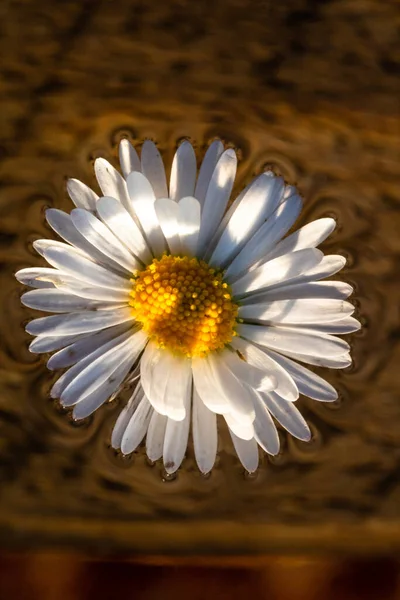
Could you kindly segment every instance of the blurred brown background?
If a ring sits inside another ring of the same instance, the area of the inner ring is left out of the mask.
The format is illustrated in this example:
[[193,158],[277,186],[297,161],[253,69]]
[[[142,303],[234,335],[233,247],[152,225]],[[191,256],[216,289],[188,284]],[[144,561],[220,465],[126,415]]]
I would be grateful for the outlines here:
[[[397,0],[292,0],[285,2],[237,0],[168,1],[90,0],[39,3],[32,0],[3,0],[0,6],[0,316],[0,547],[0,598],[84,599],[123,596],[130,598],[190,597],[295,599],[368,598],[389,599],[400,597],[397,557],[400,547],[400,520],[399,275],[399,108],[400,12]],[[74,176],[93,186],[92,161],[102,155],[116,164],[118,140],[128,136],[137,147],[149,136],[157,142],[168,165],[181,136],[193,139],[200,160],[207,142],[217,135],[236,148],[240,159],[237,190],[268,164],[298,187],[306,200],[300,224],[322,216],[335,216],[339,226],[323,250],[346,255],[349,263],[342,277],[356,287],[354,302],[365,329],[351,338],[355,365],[344,372],[323,372],[340,392],[340,400],[329,407],[301,398],[299,406],[313,428],[313,441],[307,445],[282,435],[282,453],[274,459],[264,457],[256,477],[245,476],[222,429],[217,466],[208,479],[198,475],[190,446],[179,475],[168,481],[160,464],[150,468],[141,449],[126,461],[109,450],[110,431],[124,400],[104,407],[92,418],[76,426],[47,396],[53,377],[45,368],[45,358],[29,355],[23,324],[35,313],[19,306],[20,287],[12,277],[17,268],[42,264],[32,249],[32,240],[52,235],[44,223],[43,212],[48,205],[70,210],[64,179]]]

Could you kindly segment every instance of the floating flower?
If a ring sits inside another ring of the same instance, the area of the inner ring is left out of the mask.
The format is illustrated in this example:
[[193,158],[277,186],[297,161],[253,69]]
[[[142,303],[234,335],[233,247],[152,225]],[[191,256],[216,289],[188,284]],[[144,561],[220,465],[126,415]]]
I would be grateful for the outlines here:
[[22,295],[24,306],[59,314],[34,319],[25,329],[36,337],[29,346],[32,353],[54,353],[47,362],[48,369],[67,369],[52,387],[51,396],[72,409],[75,420],[87,417],[111,397],[115,397],[126,382],[136,382],[133,395],[118,418],[112,436],[112,445],[127,454],[135,450],[146,435],[147,456],[154,461],[162,457],[167,472],[172,473],[179,468],[186,450],[191,419],[195,454],[199,469],[206,474],[213,468],[217,450],[217,413],[224,417],[240,460],[250,473],[258,467],[258,445],[274,456],[280,449],[275,420],[298,440],[310,440],[310,429],[294,403],[301,393],[318,401],[333,402],[338,394],[328,382],[297,362],[340,369],[351,364],[348,343],[335,336],[357,330],[360,324],[351,315],[355,307],[345,300],[353,291],[350,285],[337,281],[320,281],[338,272],[346,264],[343,256],[325,256],[316,248],[333,230],[336,222],[330,218],[318,219],[286,237],[301,210],[301,199],[295,189],[269,171],[258,176],[228,207],[237,167],[236,153],[217,140],[208,147],[198,175],[194,150],[189,142],[181,143],[173,160],[169,188],[160,154],[152,141],[144,142],[140,160],[133,146],[125,139],[120,146],[121,174],[102,158],[95,161],[95,170],[102,197],[74,178],[68,182],[68,191],[76,207],[69,215],[57,209],[46,210],[47,222],[65,242],[38,239],[33,245],[52,267],[22,269],[15,275],[21,283],[37,288]]

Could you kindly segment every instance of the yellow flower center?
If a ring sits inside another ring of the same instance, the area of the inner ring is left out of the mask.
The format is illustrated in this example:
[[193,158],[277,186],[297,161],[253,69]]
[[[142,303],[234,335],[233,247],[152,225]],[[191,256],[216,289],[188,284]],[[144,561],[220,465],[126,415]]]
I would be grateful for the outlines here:
[[189,357],[203,356],[212,351],[223,348],[234,337],[238,306],[233,302],[230,288],[223,280],[223,274],[209,266],[206,262],[194,258],[164,255],[161,259],[154,259],[146,269],[135,274],[130,304],[133,308],[136,320],[141,323],[148,336],[161,347]]

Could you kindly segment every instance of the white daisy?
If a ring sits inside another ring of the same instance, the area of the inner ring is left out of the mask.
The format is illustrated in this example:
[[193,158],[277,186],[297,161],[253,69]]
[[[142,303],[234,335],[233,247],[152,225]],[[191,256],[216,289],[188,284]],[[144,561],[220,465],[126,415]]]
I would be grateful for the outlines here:
[[38,289],[23,294],[22,301],[28,307],[58,314],[32,320],[25,329],[36,337],[29,346],[33,353],[55,352],[47,362],[49,369],[67,369],[54,385],[50,395],[73,409],[73,418],[83,419],[120,391],[123,382],[136,381],[135,391],[118,418],[112,436],[112,445],[127,454],[135,450],[146,435],[147,456],[154,461],[162,457],[168,474],[178,470],[186,451],[191,418],[194,447],[198,468],[205,473],[212,469],[217,453],[217,413],[224,417],[240,460],[249,472],[258,469],[258,445],[274,456],[280,449],[275,421],[299,440],[310,440],[310,429],[294,403],[301,393],[318,401],[333,402],[338,396],[331,384],[297,362],[341,369],[351,364],[348,343],[334,335],[349,333],[361,327],[351,315],[355,307],[345,300],[353,291],[347,283],[321,280],[338,272],[346,264],[343,256],[325,256],[316,248],[336,227],[333,218],[318,219],[284,238],[298,217],[302,202],[296,190],[269,171],[258,176],[227,209],[238,163],[234,151],[215,141],[208,148],[197,177],[196,157],[190,142],[181,143],[175,155],[168,189],[162,158],[153,141],[144,142],[140,158],[127,139],[120,144],[121,174],[103,158],[95,161],[95,170],[102,197],[77,180],[68,181],[68,191],[76,207],[70,214],[52,208],[45,213],[48,223],[65,242],[38,239],[33,245],[53,268],[24,268],[15,275],[20,282]]

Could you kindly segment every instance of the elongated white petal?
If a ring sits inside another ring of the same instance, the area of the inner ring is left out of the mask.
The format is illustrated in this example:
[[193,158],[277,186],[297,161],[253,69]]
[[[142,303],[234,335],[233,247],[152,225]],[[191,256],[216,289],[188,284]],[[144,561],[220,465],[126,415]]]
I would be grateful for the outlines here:
[[47,363],[47,367],[51,370],[59,369],[68,367],[78,362],[93,352],[99,347],[117,337],[128,330],[130,324],[124,323],[89,335],[78,340],[63,348],[51,356]]
[[240,437],[236,436],[234,432],[230,430],[232,441],[236,452],[240,461],[245,469],[250,473],[257,471],[259,460],[258,448],[256,440],[252,438],[248,440],[242,439]]
[[113,304],[121,306],[129,304],[129,290],[118,290],[91,284],[77,280],[69,276],[63,275],[59,275],[57,278],[52,276],[55,288],[85,299],[90,299],[102,303],[103,307],[106,307],[106,303]]
[[126,209],[130,211],[130,204],[126,181],[121,175],[109,162],[102,158],[98,158],[95,162],[94,167],[97,180],[103,196],[110,196],[119,200]]
[[21,283],[27,286],[38,288],[40,289],[45,288],[53,288],[54,286],[52,282],[42,279],[42,277],[46,277],[48,275],[53,275],[59,273],[55,269],[49,268],[37,267],[32,268],[25,268],[18,271],[15,275],[16,279]]
[[126,405],[120,413],[112,431],[111,442],[112,447],[116,449],[120,449],[122,440],[127,426],[132,416],[145,395],[140,384],[136,386],[134,391]]
[[148,427],[146,439],[146,451],[148,458],[152,461],[156,461],[162,457],[165,433],[168,418],[154,410]]
[[324,241],[332,232],[336,226],[335,220],[331,218],[321,218],[305,225],[295,232],[277,244],[274,249],[269,252],[264,258],[265,261],[272,259],[287,253],[297,251],[306,248],[316,247]]
[[129,353],[126,357],[122,358],[121,362],[108,378],[93,391],[78,402],[74,407],[72,415],[74,419],[79,420],[87,417],[97,410],[102,405],[112,397],[118,390],[133,364]]
[[218,440],[216,414],[208,409],[195,389],[193,392],[193,417],[192,421],[193,431],[193,440],[195,456],[197,464],[201,472],[205,474],[212,470],[216,457]]
[[349,316],[341,320],[330,323],[317,324],[312,326],[312,329],[319,332],[337,335],[341,335],[351,333],[358,331],[361,327],[361,323],[353,317]]
[[143,144],[141,152],[141,159],[142,171],[143,173],[149,181],[153,189],[156,198],[168,197],[168,189],[163,161],[160,153],[155,144],[150,140],[146,140]]
[[170,359],[170,368],[168,373],[164,373],[167,379],[167,384],[165,390],[164,402],[166,414],[169,418],[177,421],[181,421],[185,418],[186,414],[185,406],[187,406],[191,395],[191,387],[192,381],[191,364],[189,359],[173,356]]
[[257,266],[265,262],[265,256],[286,233],[292,226],[300,213],[302,205],[300,195],[296,194],[280,203],[277,209],[249,240],[245,246],[228,267],[226,271],[226,277],[234,278],[239,276],[252,266]]
[[43,317],[31,321],[26,327],[26,331],[33,335],[71,335],[92,332],[128,321],[133,321],[132,312],[130,308],[120,308],[115,310],[86,311]]
[[337,255],[325,255],[319,264],[307,270],[297,277],[291,280],[291,284],[304,283],[316,281],[332,276],[343,268],[346,264],[346,260],[343,256]]
[[255,233],[266,219],[266,215],[270,214],[270,206],[276,209],[280,194],[276,194],[275,178],[270,173],[264,173],[255,179],[242,198],[236,209],[231,216],[212,255],[210,260],[211,264],[218,266],[222,266],[239,253],[247,242]]
[[73,248],[69,248],[49,247],[44,253],[45,258],[50,264],[64,272],[83,281],[100,286],[108,287],[119,290],[131,290],[131,285],[130,281],[115,274],[96,264],[75,252]]
[[29,350],[34,353],[43,353],[52,352],[58,350],[76,342],[77,341],[91,335],[90,333],[83,333],[85,334],[80,334],[65,336],[52,336],[42,335],[37,337],[31,342],[29,346]]
[[155,195],[150,183],[143,174],[136,172],[132,172],[127,179],[127,183],[131,205],[139,220],[145,236],[154,256],[160,257],[166,249],[166,245],[164,237],[157,218],[154,206],[155,200]]
[[314,354],[307,355],[294,351],[285,350],[284,352],[280,350],[280,353],[285,355],[298,361],[317,366],[339,369],[345,368],[351,365],[352,361],[349,353],[347,352],[339,356],[332,357],[322,356],[318,355],[318,351]]
[[152,256],[148,245],[139,228],[128,212],[117,199],[109,197],[101,197],[97,203],[97,213],[103,222],[125,246],[145,264],[151,262]]
[[264,351],[248,341],[239,337],[235,337],[230,344],[237,350],[238,350],[247,362],[257,368],[265,371],[270,376],[275,378],[277,382],[277,386],[275,390],[282,397],[288,401],[293,401],[297,400],[299,396],[299,392],[293,379],[285,369],[284,369]]
[[220,414],[225,414],[230,412],[231,408],[229,400],[226,394],[220,391],[219,387],[215,385],[215,379],[211,367],[209,357],[201,358],[195,358],[192,359],[192,370],[195,389],[207,408],[213,412]]
[[254,436],[254,427],[252,422],[244,422],[236,415],[229,413],[223,415],[224,418],[231,432],[232,432],[241,439],[246,440],[251,440]]
[[277,323],[299,324],[301,325],[330,323],[335,321],[339,321],[354,312],[354,305],[342,300],[328,299],[296,299],[294,300],[283,300],[240,306],[238,314],[241,319],[264,323],[272,322]]
[[[83,369],[79,373],[63,390],[60,397],[62,403],[66,406],[75,404],[99,387],[105,381],[110,377],[122,362],[129,360],[131,366],[143,348],[146,342],[146,336],[141,330],[133,334],[129,331],[122,334],[117,338],[118,342],[113,344],[108,350],[93,360]],[[92,353],[88,358],[96,353]]]
[[112,232],[102,222],[89,212],[82,209],[74,209],[71,213],[71,218],[75,227],[86,240],[104,254],[131,273],[140,268],[140,264]]
[[220,140],[216,140],[211,143],[206,152],[200,168],[194,195],[199,202],[201,206],[204,204],[205,199],[210,182],[217,163],[224,150],[224,146]]
[[167,415],[166,398],[166,390],[171,367],[174,363],[174,356],[169,352],[159,348],[155,343],[150,342],[147,346],[140,362],[141,383],[145,393],[150,402],[157,412],[164,415]]
[[185,401],[185,417],[183,420],[179,421],[168,419],[165,432],[163,451],[163,460],[166,471],[170,474],[174,473],[179,468],[184,457],[188,441],[190,421],[190,397],[188,396]]
[[237,158],[234,150],[228,149],[221,155],[215,168],[208,187],[203,207],[199,237],[198,242],[198,255],[202,256],[206,250],[209,243],[218,227],[226,208],[232,189],[236,173],[237,163]]
[[122,139],[119,146],[119,159],[122,171],[125,178],[133,171],[141,171],[141,166],[139,157],[136,150],[132,145],[127,139]]
[[244,324],[240,324],[237,329],[239,335],[256,343],[276,351],[285,353],[285,351],[296,352],[311,356],[315,354],[328,357],[337,357],[349,351],[349,345],[343,340],[327,334],[322,334],[311,329],[307,329],[273,326],[265,326]]
[[242,299],[241,304],[252,304],[260,302],[270,302],[283,300],[304,299],[311,298],[317,304],[320,298],[333,299],[346,299],[352,294],[353,289],[349,284],[338,281],[323,281],[321,282],[314,282],[291,284],[290,282],[286,285],[278,286],[274,286],[273,289],[268,289],[259,293],[256,291]]
[[76,247],[73,247],[68,244],[56,240],[46,239],[34,240],[33,245],[34,249],[42,256],[44,257],[47,250],[51,248],[63,249],[68,251],[73,250],[75,254],[77,254],[86,258],[89,258],[88,254]]
[[178,202],[182,197],[193,196],[194,192],[197,168],[196,161],[196,156],[192,146],[188,141],[184,141],[178,148],[175,154],[172,165],[170,181],[170,198]]
[[197,251],[197,246],[201,217],[201,209],[199,201],[193,197],[184,197],[179,201],[178,222],[180,239],[183,253],[190,256],[195,256]]
[[276,427],[265,404],[260,396],[256,394],[255,408],[256,416],[253,426],[254,426],[254,436],[259,445],[263,448],[263,450],[272,455],[275,455],[279,453],[280,446],[280,442]]
[[309,441],[311,437],[310,429],[302,415],[293,403],[289,403],[282,399],[274,392],[270,392],[262,395],[262,398],[268,409],[278,422],[291,434],[295,437],[303,441]]
[[296,384],[300,393],[316,400],[326,402],[331,402],[336,400],[338,395],[334,387],[319,376],[308,369],[290,359],[272,351],[268,351],[268,354],[279,364],[290,373]]
[[289,281],[296,277],[305,271],[315,266],[323,259],[323,253],[316,249],[306,249],[279,257],[249,272],[233,283],[231,287],[234,294],[240,296],[278,284],[284,281]]
[[216,387],[219,387],[219,391],[227,396],[230,406],[230,413],[239,419],[244,423],[250,423],[254,420],[255,414],[252,398],[252,391],[248,388],[246,389],[243,385],[233,374],[225,364],[223,358],[217,355],[210,354],[208,358],[215,380]]
[[52,288],[54,289],[40,289],[27,292],[21,296],[21,301],[24,305],[34,309],[50,312],[61,313],[85,310],[95,310],[105,308],[104,303],[94,300],[82,298],[61,290]]
[[153,412],[153,408],[145,396],[144,396],[130,419],[129,423],[127,425],[121,441],[121,450],[123,454],[128,454],[136,450],[146,434],[149,423]]
[[93,190],[83,183],[78,180],[72,178],[67,181],[67,190],[70,197],[76,207],[85,209],[94,212],[96,209],[96,203],[98,196]]
[[240,359],[236,352],[225,349],[220,354],[221,357],[225,364],[238,380],[256,390],[265,391],[269,391],[275,389],[277,382],[276,378],[270,375],[265,371],[251,365],[245,361]]
[[182,252],[182,248],[179,233],[179,227],[178,223],[179,215],[179,207],[177,202],[168,198],[161,198],[155,201],[154,206],[158,221],[168,245],[171,254],[179,254]]

